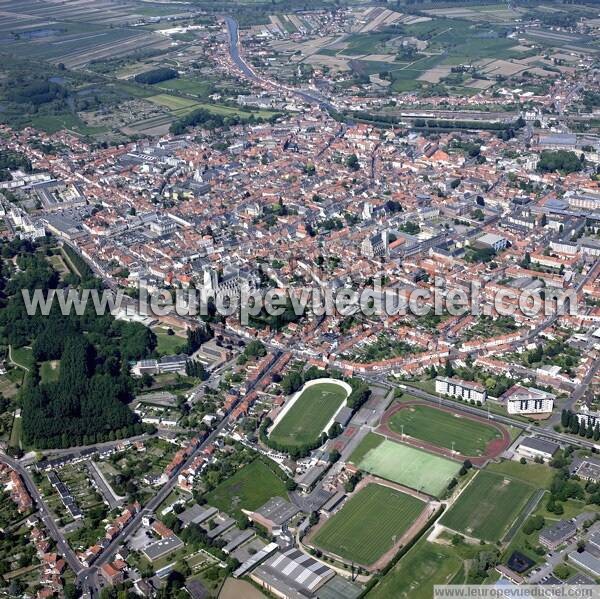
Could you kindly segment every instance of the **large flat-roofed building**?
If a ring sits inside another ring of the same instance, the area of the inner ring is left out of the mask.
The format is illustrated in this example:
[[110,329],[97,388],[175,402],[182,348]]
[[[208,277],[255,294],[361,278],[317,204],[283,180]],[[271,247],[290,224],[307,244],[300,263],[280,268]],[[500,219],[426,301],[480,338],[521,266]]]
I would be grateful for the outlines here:
[[273,531],[288,523],[301,510],[289,502],[280,497],[274,497],[266,503],[248,516],[251,520],[267,529],[270,534],[273,534]]
[[516,453],[522,457],[532,459],[539,458],[550,460],[558,450],[560,445],[534,437],[526,437],[518,446]]
[[600,559],[596,557],[588,551],[584,551],[580,553],[574,551],[568,554],[569,560],[576,565],[589,572],[596,577],[600,577]]
[[319,589],[328,581],[335,576],[335,572],[331,569],[295,548],[282,552],[277,552],[265,562],[254,570],[250,575],[252,579],[271,593],[284,599],[304,599],[317,596]]
[[211,507],[204,507],[196,504],[177,515],[184,528],[192,523],[201,524],[218,513],[217,508]]
[[487,391],[481,384],[454,378],[437,377],[435,381],[435,389],[436,393],[458,397],[468,401],[472,400],[476,401],[485,402],[487,398]]
[[487,233],[478,238],[475,243],[480,246],[487,247],[492,249],[496,252],[503,250],[507,247],[508,240],[504,237],[495,234]]
[[588,480],[596,483],[600,481],[600,463],[592,458],[583,458],[575,457],[571,463],[569,470],[571,474],[575,474],[584,480]]
[[573,537],[577,531],[575,524],[570,521],[562,520],[552,526],[541,531],[539,535],[540,544],[553,551],[558,547]]
[[184,544],[175,534],[164,538],[149,545],[143,549],[144,555],[152,562],[183,546]]

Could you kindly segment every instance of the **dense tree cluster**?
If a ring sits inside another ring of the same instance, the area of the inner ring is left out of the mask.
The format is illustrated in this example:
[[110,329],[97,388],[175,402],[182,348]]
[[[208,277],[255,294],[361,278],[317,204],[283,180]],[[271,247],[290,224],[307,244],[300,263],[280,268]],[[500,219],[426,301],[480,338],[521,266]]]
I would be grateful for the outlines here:
[[[97,286],[98,281],[94,278],[94,274],[91,268],[85,260],[74,250],[70,246],[65,244],[63,247],[63,251],[66,255],[68,259],[73,265],[74,267],[81,276],[82,283],[88,288]],[[93,285],[85,284],[92,282],[93,280]]]
[[31,161],[23,154],[8,150],[0,150],[0,181],[7,181],[13,179],[9,171],[12,170],[21,169],[27,172],[31,172],[32,168]]
[[537,167],[538,171],[543,172],[550,172],[559,171],[566,174],[580,171],[584,168],[585,160],[578,156],[574,152],[563,150],[552,151],[548,150],[544,150],[541,154]]
[[185,354],[192,355],[200,348],[202,344],[210,340],[214,335],[213,331],[209,325],[187,330],[187,340]]
[[600,425],[598,422],[594,427],[590,424],[586,426],[585,424],[579,422],[577,415],[569,410],[563,408],[561,415],[561,423],[564,429],[573,434],[596,441],[600,441]]
[[[51,312],[46,316],[38,312],[28,316],[21,289],[32,293],[36,288],[45,291],[58,287],[59,278],[46,259],[46,252],[51,252],[46,241],[39,246],[24,242],[1,243],[2,264],[0,277],[0,340],[15,347],[31,346],[35,362],[27,376],[21,395],[23,424],[23,440],[25,444],[41,448],[87,444],[142,433],[142,426],[126,404],[132,398],[133,385],[129,373],[129,362],[150,355],[156,346],[156,336],[143,325],[115,320],[110,314],[97,315],[91,302],[81,317],[72,312],[63,316],[57,301],[53,302]],[[59,378],[54,382],[42,382],[39,373],[39,362],[60,359]],[[14,258],[19,268],[16,272],[12,271],[12,263],[5,258]]]
[[37,106],[66,98],[68,94],[67,90],[62,86],[56,83],[51,82],[44,78],[40,78],[27,82],[23,82],[7,89],[7,98],[11,101],[20,104],[30,104]]
[[165,67],[155,69],[138,74],[133,78],[137,83],[148,84],[154,84],[179,77],[178,71],[174,69]]
[[246,118],[242,118],[239,114],[224,115],[212,112],[202,108],[196,110],[172,123],[170,127],[170,132],[175,135],[181,135],[187,131],[189,127],[201,126],[207,129],[214,129],[232,126],[240,124],[244,122],[253,123],[260,123],[264,122],[262,118],[251,114]]
[[202,380],[206,380],[208,378],[208,374],[205,369],[203,365],[200,361],[194,360],[188,360],[186,363],[186,375],[192,377],[198,378]]

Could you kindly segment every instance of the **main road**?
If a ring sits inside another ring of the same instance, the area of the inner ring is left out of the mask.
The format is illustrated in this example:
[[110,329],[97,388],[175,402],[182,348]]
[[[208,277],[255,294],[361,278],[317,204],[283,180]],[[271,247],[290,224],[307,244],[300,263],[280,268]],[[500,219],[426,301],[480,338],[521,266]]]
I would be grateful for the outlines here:
[[546,429],[521,421],[516,420],[509,417],[489,412],[483,408],[480,408],[452,400],[442,398],[410,385],[394,384],[376,377],[364,377],[368,380],[394,387],[398,387],[414,396],[437,405],[441,405],[450,408],[456,412],[461,412],[487,418],[496,422],[522,429],[524,431],[539,437],[544,437],[558,443],[569,445],[574,445],[589,449],[596,447],[595,443],[579,436],[559,433],[551,429]]
[[[99,567],[112,560],[116,550],[133,535],[140,525],[143,517],[152,514],[169,495],[177,483],[178,473],[188,467],[203,449],[212,444],[223,429],[227,426],[231,412],[229,412],[199,446],[194,450],[183,464],[175,471],[171,477],[157,493],[134,517],[112,541],[94,562],[90,568],[84,570],[80,567],[77,581],[84,591],[87,587],[92,596],[100,592],[98,572]],[[251,391],[264,377],[269,376],[269,372],[280,356],[282,352],[275,352],[272,364],[263,375],[253,382],[247,393]]]
[[242,56],[242,49],[239,34],[239,26],[237,21],[231,17],[225,16],[224,18],[228,32],[228,40],[229,54],[232,61],[246,78],[256,83],[276,89],[284,93],[293,95],[305,102],[319,106],[320,108],[329,112],[336,110],[332,104],[312,93],[282,85],[264,78],[255,71],[246,61]]
[[42,521],[48,530],[50,535],[57,545],[57,553],[63,556],[66,561],[73,571],[78,574],[84,569],[79,560],[56,525],[51,513],[43,499],[31,477],[30,473],[16,460],[4,454],[0,454],[0,461],[6,463],[20,475],[39,512]]

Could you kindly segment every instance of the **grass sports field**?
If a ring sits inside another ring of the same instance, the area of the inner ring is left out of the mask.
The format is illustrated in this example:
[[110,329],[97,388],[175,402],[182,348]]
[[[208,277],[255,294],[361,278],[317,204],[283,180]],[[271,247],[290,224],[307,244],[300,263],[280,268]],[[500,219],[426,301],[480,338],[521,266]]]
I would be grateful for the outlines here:
[[334,516],[329,519],[317,533],[313,541],[319,547],[343,558],[367,565],[374,563],[394,545],[413,523],[425,507],[424,503],[416,498],[393,489],[375,484],[369,484],[352,497]]
[[347,396],[346,390],[340,385],[333,383],[319,383],[306,388],[276,426],[271,430],[270,437],[273,441],[291,447],[302,446],[317,439],[330,420],[345,400]]
[[501,539],[509,527],[524,507],[534,491],[534,487],[524,482],[482,470],[472,480],[449,511],[445,513],[440,522],[448,528],[475,538],[492,541]]
[[454,444],[454,450],[465,456],[478,456],[484,454],[487,446],[492,440],[501,439],[502,435],[498,429],[481,422],[467,418],[454,416],[454,414],[425,405],[409,405],[393,414],[389,421],[389,428],[398,433],[402,433],[402,425],[405,434],[443,448],[452,449]]
[[241,509],[256,510],[274,496],[288,498],[284,481],[273,473],[279,468],[274,462],[270,468],[259,458],[242,468],[211,491],[206,495],[207,503],[233,516],[241,514]]
[[370,599],[430,599],[433,595],[433,586],[437,584],[448,584],[452,581],[454,576],[463,566],[462,560],[449,546],[429,543],[423,537],[390,571],[368,595]]
[[439,496],[459,470],[460,465],[452,460],[431,454],[413,447],[388,440],[381,436],[370,432],[352,454],[350,460],[361,469],[383,478],[423,492],[433,496]]

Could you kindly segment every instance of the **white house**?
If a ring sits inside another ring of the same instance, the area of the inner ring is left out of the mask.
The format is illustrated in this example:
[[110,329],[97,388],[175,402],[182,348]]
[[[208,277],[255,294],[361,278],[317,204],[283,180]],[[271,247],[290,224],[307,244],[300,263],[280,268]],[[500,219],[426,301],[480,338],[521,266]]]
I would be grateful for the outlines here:
[[507,412],[510,414],[541,414],[552,413],[554,405],[554,395],[538,389],[526,387],[519,385],[514,385],[501,397],[506,402]]

